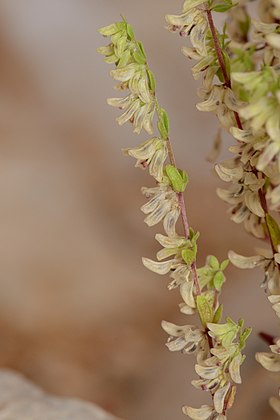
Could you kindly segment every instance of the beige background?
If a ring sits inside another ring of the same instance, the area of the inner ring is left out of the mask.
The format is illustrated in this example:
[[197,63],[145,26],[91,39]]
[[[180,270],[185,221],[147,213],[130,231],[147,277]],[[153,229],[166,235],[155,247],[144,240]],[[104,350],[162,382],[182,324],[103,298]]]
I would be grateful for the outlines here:
[[[191,180],[186,196],[189,217],[193,227],[201,232],[199,255],[200,263],[210,253],[225,259],[228,248],[250,254],[259,243],[248,237],[241,227],[229,222],[225,206],[215,195],[215,189],[220,183],[205,158],[211,148],[217,125],[214,116],[199,113],[195,108],[197,85],[190,75],[190,64],[180,53],[181,40],[164,29],[164,13],[180,11],[181,1],[80,0],[0,0],[0,327],[0,365],[16,368],[49,391],[59,395],[75,396],[96,402],[112,412],[128,420],[178,420],[184,418],[180,407],[184,404],[206,402],[208,396],[192,388],[189,381],[195,377],[193,358],[169,353],[164,346],[166,336],[160,327],[161,318],[180,323],[190,323],[178,311],[178,291],[168,292],[166,287],[168,280],[147,272],[141,264],[141,255],[153,256],[157,249],[153,237],[157,230],[145,227],[140,209],[144,201],[139,188],[151,182],[147,174],[133,168],[133,161],[122,156],[120,148],[134,145],[147,137],[133,135],[130,126],[118,127],[114,121],[118,111],[107,106],[106,98],[115,95],[109,73],[110,68],[96,53],[96,47],[106,42],[97,34],[97,28],[117,20],[122,12],[134,26],[137,36],[144,42],[151,66],[157,77],[159,99],[170,115],[172,139],[179,166],[186,168]],[[261,330],[274,334],[279,326],[260,286],[262,272],[239,271],[230,267],[222,299],[226,314],[236,319],[244,317],[247,325],[255,327],[246,351],[248,357],[242,369],[244,384],[239,388],[237,401],[229,418],[264,420],[275,418],[267,405],[267,397],[277,393],[277,379],[262,370],[254,360],[254,352],[266,348],[256,334]],[[226,150],[231,140],[225,138],[223,155],[228,156]]]

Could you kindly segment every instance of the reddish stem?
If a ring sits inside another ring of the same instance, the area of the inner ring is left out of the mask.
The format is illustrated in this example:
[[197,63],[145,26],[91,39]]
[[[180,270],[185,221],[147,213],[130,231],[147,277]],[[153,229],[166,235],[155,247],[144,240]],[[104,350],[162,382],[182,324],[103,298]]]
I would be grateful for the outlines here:
[[[186,207],[183,193],[181,192],[182,193],[177,193],[179,206],[180,208],[181,215],[184,231],[185,236],[188,240],[189,236],[189,225],[186,211]],[[191,267],[193,273],[194,283],[196,291],[196,295],[200,295],[201,293],[197,272],[196,262],[194,262]],[[171,164],[176,167],[176,162],[173,150],[171,144],[169,137],[167,140],[168,154]]]

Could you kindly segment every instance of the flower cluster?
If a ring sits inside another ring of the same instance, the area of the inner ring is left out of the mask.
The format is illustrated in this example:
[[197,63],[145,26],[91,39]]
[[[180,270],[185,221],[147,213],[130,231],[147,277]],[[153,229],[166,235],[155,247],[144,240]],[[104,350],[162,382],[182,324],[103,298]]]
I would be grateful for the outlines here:
[[[201,379],[193,385],[204,382],[204,386],[198,387],[211,392],[213,400],[213,406],[207,418],[226,419],[226,412],[232,405],[235,392],[233,382],[240,383],[239,369],[244,359],[241,355],[242,346],[233,340],[243,337],[243,345],[250,332],[249,328],[241,332],[242,325],[227,319],[227,324],[219,324],[222,314],[222,307],[219,303],[219,296],[225,280],[224,271],[228,264],[228,259],[220,263],[215,256],[207,257],[205,266],[197,268],[196,264],[198,233],[189,227],[184,201],[183,193],[188,182],[187,172],[176,167],[169,137],[169,120],[166,111],[159,106],[155,91],[155,80],[153,74],[149,68],[143,46],[135,37],[132,27],[125,21],[120,22],[100,29],[100,33],[111,40],[109,45],[98,50],[105,58],[106,62],[115,64],[116,68],[111,71],[111,76],[118,82],[117,89],[128,92],[126,96],[107,100],[109,104],[120,109],[123,113],[116,120],[121,125],[129,121],[133,126],[134,132],[138,134],[144,129],[151,137],[136,147],[123,150],[125,154],[136,159],[136,166],[148,170],[155,182],[155,186],[142,188],[142,192],[148,200],[141,209],[145,215],[145,221],[148,226],[154,226],[162,221],[165,234],[158,233],[155,237],[162,248],[157,254],[157,262],[143,257],[143,264],[152,271],[162,275],[169,274],[171,279],[169,290],[178,287],[182,300],[179,306],[182,313],[186,315],[198,314],[202,326],[185,325],[181,327],[164,321],[162,325],[170,337],[166,346],[172,351],[181,351],[186,354],[196,353],[197,357],[196,370]],[[189,32],[197,52],[206,59],[210,51],[216,67],[217,58],[214,52],[213,41],[208,40],[210,33],[207,19],[199,6],[203,6],[205,2],[198,0],[185,0],[184,13],[172,26],[180,28],[181,34]],[[209,61],[209,71],[205,80],[203,102],[198,105],[201,109],[211,106],[224,126],[231,125],[233,112],[239,107],[229,87],[220,85],[212,91],[206,89],[214,75]],[[185,407],[183,412],[193,419],[207,419],[196,414],[205,408],[197,409]],[[185,235],[177,234],[177,221],[181,214]],[[205,371],[213,368],[215,375],[208,384]],[[154,122],[156,118],[158,134],[154,135]],[[221,2],[215,0],[212,7],[220,7]],[[167,157],[170,163],[166,163]]]
[[[195,79],[203,74],[203,83],[197,94],[203,99],[196,107],[201,111],[207,111],[216,113],[220,126],[228,130],[238,142],[229,148],[234,157],[214,166],[221,180],[228,183],[228,189],[218,188],[217,192],[219,197],[229,204],[230,217],[236,223],[243,223],[246,230],[252,235],[269,243],[270,250],[259,250],[259,255],[252,257],[243,257],[233,252],[229,253],[230,260],[240,268],[252,268],[259,265],[264,269],[265,277],[262,285],[265,289],[277,315],[280,316],[280,280],[279,276],[280,264],[280,230],[276,216],[270,214],[280,212],[280,27],[279,23],[280,13],[280,0],[259,0],[259,21],[252,20],[247,9],[248,0],[242,0],[233,5],[231,1],[210,1],[185,1],[181,15],[170,15],[166,17],[169,29],[173,32],[178,31],[181,36],[189,36],[191,46],[183,47],[183,53],[188,57],[198,61],[192,71]],[[227,12],[227,22],[221,34],[214,25],[212,11],[217,12]],[[195,418],[214,418],[210,408],[206,405]],[[220,148],[220,142],[215,141],[216,149]]]
[[229,318],[228,317],[225,324],[207,323],[209,334],[214,340],[215,344],[210,350],[211,356],[204,360],[198,361],[195,367],[196,372],[201,379],[191,382],[197,389],[207,390],[211,393],[213,401],[213,405],[205,405],[197,409],[190,407],[185,407],[183,411],[191,418],[195,420],[208,419],[226,419],[225,412],[232,406],[236,391],[236,384],[241,384],[240,367],[245,358],[241,352],[247,338],[250,333],[249,329],[242,330],[243,320],[236,324]]

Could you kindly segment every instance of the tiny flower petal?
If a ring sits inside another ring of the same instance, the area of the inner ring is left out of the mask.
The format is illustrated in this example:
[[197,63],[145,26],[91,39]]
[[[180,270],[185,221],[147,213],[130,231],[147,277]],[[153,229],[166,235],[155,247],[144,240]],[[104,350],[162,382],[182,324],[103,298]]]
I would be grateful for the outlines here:
[[154,272],[158,274],[163,275],[167,274],[170,270],[172,266],[173,262],[173,259],[172,261],[160,262],[156,262],[147,258],[142,258],[142,261],[145,267]]
[[183,413],[190,417],[191,419],[196,420],[208,420],[214,411],[213,407],[212,407],[208,405],[204,405],[199,408],[185,407],[183,407]]

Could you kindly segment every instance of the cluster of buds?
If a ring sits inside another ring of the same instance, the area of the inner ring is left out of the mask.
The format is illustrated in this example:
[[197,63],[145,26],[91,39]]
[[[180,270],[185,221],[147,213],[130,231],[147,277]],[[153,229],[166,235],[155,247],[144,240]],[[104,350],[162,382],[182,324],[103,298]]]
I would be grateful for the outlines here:
[[[186,354],[197,354],[196,370],[200,378],[193,385],[211,393],[213,406],[204,406],[199,409],[184,407],[184,413],[194,419],[226,419],[226,413],[233,403],[235,392],[235,383],[241,383],[239,370],[244,358],[241,354],[246,339],[250,333],[250,329],[242,329],[243,322],[236,324],[228,318],[225,324],[221,324],[222,307],[219,303],[219,296],[225,280],[224,271],[228,264],[228,259],[220,263],[215,256],[207,257],[205,266],[197,269],[196,262],[198,233],[189,227],[185,207],[183,193],[188,182],[187,172],[176,167],[169,137],[169,119],[166,111],[159,106],[155,91],[155,78],[149,68],[142,43],[136,40],[131,26],[125,20],[100,29],[100,33],[110,39],[110,44],[97,50],[105,56],[105,62],[116,64],[110,75],[118,82],[116,88],[129,93],[124,97],[108,99],[108,103],[124,111],[117,121],[120,125],[129,121],[133,126],[135,133],[139,134],[143,129],[152,137],[136,147],[123,150],[125,154],[136,159],[136,167],[148,170],[155,182],[155,186],[142,188],[142,192],[149,200],[140,208],[146,216],[145,221],[149,227],[162,222],[165,234],[156,234],[156,239],[163,248],[157,253],[157,262],[143,257],[143,264],[152,271],[162,275],[169,274],[171,278],[168,289],[178,288],[183,302],[179,306],[182,313],[186,315],[198,314],[201,322],[201,327],[190,325],[179,327],[164,321],[162,327],[170,336],[167,345],[171,351],[181,351]],[[207,20],[199,8],[192,7],[201,5],[205,2],[186,0],[185,5],[185,13],[191,12],[187,19],[192,28],[191,32],[198,49],[202,39],[209,35]],[[217,94],[221,103],[216,105],[216,113],[222,119],[226,109],[230,107],[230,112],[224,119],[232,121],[231,115],[237,105],[230,89],[223,86],[217,86]],[[178,235],[176,225],[181,214],[185,235]],[[208,91],[200,108],[205,107],[205,102],[213,100],[212,93]],[[156,118],[158,135],[154,134],[154,119]],[[207,55],[208,42],[200,52]],[[212,45],[212,58],[217,62]],[[214,372],[211,379],[207,374],[210,370]],[[216,8],[222,2],[216,1]],[[186,32],[186,24],[181,28]]]

